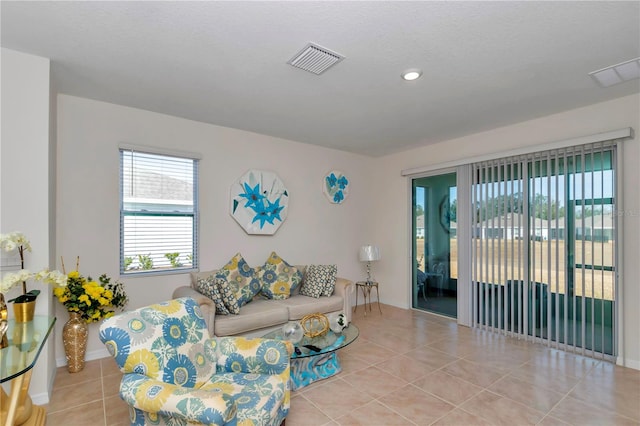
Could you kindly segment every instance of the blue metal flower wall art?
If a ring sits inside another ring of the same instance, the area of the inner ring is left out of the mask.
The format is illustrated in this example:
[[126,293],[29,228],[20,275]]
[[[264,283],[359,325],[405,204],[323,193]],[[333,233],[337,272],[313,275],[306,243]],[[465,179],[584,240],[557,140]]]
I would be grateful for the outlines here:
[[288,193],[283,183],[275,173],[266,171],[250,170],[231,185],[231,214],[241,227],[249,234],[273,235],[287,217]]
[[323,191],[331,203],[340,204],[345,200],[349,191],[349,181],[341,171],[333,170],[324,177],[323,187]]

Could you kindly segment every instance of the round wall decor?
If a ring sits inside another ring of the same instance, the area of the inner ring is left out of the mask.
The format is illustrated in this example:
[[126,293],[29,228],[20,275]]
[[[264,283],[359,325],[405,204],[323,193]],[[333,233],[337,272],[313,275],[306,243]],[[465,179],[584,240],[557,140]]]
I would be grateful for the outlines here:
[[343,172],[337,170],[333,170],[326,174],[323,180],[323,192],[331,203],[338,204],[344,202],[349,192],[349,181],[346,177]]

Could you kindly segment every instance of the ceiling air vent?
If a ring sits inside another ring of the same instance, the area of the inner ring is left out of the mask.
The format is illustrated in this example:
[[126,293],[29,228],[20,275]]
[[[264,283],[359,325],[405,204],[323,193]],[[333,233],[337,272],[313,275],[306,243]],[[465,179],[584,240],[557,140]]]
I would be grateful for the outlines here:
[[291,59],[287,63],[297,68],[319,75],[331,67],[344,59],[344,56],[320,46],[310,43],[306,46]]

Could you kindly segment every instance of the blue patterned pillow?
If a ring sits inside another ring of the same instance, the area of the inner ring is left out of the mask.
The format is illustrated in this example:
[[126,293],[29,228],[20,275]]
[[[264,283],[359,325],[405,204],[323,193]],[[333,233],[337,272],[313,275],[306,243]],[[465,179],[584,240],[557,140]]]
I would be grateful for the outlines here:
[[295,267],[289,264],[273,251],[265,264],[259,270],[257,274],[261,285],[261,291],[263,295],[269,299],[286,299],[290,297],[291,293],[295,290],[302,280],[303,276],[302,272]]
[[237,300],[239,308],[250,302],[260,291],[261,287],[254,268],[250,267],[246,262],[240,253],[237,253],[223,268],[219,270],[216,276],[226,279]]
[[228,310],[225,306],[223,302],[216,283],[216,279],[213,275],[206,278],[201,278],[197,279],[195,287],[196,291],[213,300],[216,310],[216,314],[226,315],[230,314]]
[[239,314],[239,306],[236,298],[227,281],[223,278],[212,275],[204,279],[197,279],[196,288],[197,291],[213,300],[216,308],[216,314],[224,315],[233,314]]

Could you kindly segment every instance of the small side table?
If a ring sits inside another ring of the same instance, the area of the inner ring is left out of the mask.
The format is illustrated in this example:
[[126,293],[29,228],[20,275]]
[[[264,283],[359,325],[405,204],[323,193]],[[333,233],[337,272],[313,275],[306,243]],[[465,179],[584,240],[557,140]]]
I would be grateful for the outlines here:
[[358,289],[361,289],[364,299],[364,310],[365,316],[367,313],[367,304],[369,307],[369,312],[373,311],[372,310],[371,303],[371,292],[372,288],[376,288],[377,299],[377,303],[380,314],[382,314],[379,297],[379,286],[378,282],[370,281],[357,281],[356,284],[356,303],[354,309],[354,313],[357,309],[358,305]]

